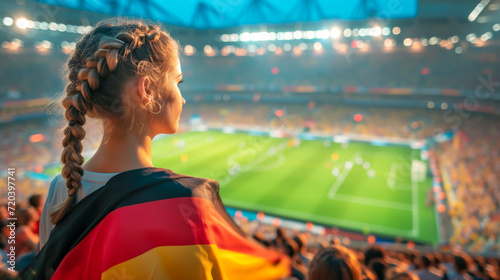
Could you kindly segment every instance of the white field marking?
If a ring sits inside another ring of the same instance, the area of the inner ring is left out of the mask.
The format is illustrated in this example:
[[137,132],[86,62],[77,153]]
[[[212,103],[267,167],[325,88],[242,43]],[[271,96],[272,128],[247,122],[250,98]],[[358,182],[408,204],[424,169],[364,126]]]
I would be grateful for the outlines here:
[[414,182],[412,179],[412,217],[413,227],[412,234],[414,237],[418,236],[419,232],[419,217],[418,196],[418,185],[415,180]]
[[325,216],[298,211],[294,210],[275,207],[266,205],[262,205],[249,202],[240,201],[229,199],[223,199],[223,202],[227,205],[234,207],[239,207],[249,209],[259,209],[259,211],[267,212],[276,215],[292,218],[294,216],[299,219],[303,219],[305,220],[318,218],[317,219],[321,219],[319,222],[332,225],[343,226],[354,228],[361,229],[369,228],[370,231],[377,231],[381,233],[389,233],[395,235],[412,235],[412,230],[406,230],[365,223]]
[[[345,168],[345,165],[344,168],[330,189],[327,194],[327,196],[329,199],[333,199],[338,190],[350,172],[352,168]],[[362,153],[358,151],[350,158],[352,159],[348,160],[351,162]]]
[[265,171],[269,171],[280,167],[286,163],[286,157],[284,154],[280,153],[277,153],[272,156],[277,156],[278,160],[274,162],[270,163],[266,165],[261,165],[254,167],[252,171],[255,172]]
[[387,185],[390,189],[394,190],[397,171],[398,165],[397,163],[392,163],[388,176]]
[[240,175],[249,171],[272,156],[276,155],[276,152],[275,154],[271,154],[267,153],[268,150],[273,147],[277,147],[277,153],[278,153],[285,148],[281,148],[279,147],[281,146],[277,145],[276,146],[272,146],[269,148],[264,150],[266,151],[260,154],[262,155],[258,157],[253,160],[249,163],[241,167],[240,171],[233,175],[228,174],[227,176],[222,179],[218,180],[225,183],[220,185],[220,188],[223,188],[227,186],[229,182],[233,180]]
[[348,202],[356,204],[360,204],[379,207],[388,208],[399,210],[408,211],[412,211],[412,205],[410,204],[396,202],[374,199],[348,195],[337,194],[333,199],[334,200]]

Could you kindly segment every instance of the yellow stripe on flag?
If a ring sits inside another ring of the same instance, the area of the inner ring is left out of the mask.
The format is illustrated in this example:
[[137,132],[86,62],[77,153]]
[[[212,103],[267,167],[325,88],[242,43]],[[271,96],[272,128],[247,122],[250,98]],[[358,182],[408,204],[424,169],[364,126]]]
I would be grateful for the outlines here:
[[160,279],[164,280],[191,279],[239,279],[243,280],[248,279],[280,279],[287,276],[289,272],[289,264],[284,264],[273,265],[264,259],[257,257],[218,248],[215,244],[205,245],[167,246],[157,247],[134,258],[114,266],[103,273],[101,279],[103,280],[126,279]]

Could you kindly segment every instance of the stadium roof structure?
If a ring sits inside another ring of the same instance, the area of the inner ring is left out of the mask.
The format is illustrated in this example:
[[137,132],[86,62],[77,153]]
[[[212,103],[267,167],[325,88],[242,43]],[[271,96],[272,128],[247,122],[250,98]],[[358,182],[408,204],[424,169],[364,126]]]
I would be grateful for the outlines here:
[[351,0],[347,1],[317,0],[191,0],[174,1],[152,0],[36,0],[51,5],[64,6],[69,8],[118,15],[143,17],[173,25],[202,29],[223,28],[254,24],[266,24],[308,22],[326,19],[335,19],[358,20],[371,17],[390,18],[414,18],[417,13],[417,0],[406,0],[402,1],[390,0]]
[[142,17],[172,25],[200,29],[228,28],[245,25],[262,24],[274,24],[304,22],[312,22],[331,19],[348,20],[361,20],[370,18],[395,19],[409,19],[416,18],[465,20],[481,2],[484,7],[495,2],[498,6],[498,0],[353,0],[346,1],[334,0],[187,0],[177,1],[145,0],[35,0],[41,3],[75,9],[115,15]]

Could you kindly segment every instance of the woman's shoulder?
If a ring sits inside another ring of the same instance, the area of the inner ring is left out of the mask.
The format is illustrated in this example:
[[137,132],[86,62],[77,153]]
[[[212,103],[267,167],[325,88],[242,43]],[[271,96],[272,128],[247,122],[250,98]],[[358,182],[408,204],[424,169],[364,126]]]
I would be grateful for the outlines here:
[[66,196],[66,189],[65,180],[61,173],[55,176],[53,180],[51,181],[49,189],[47,196],[46,203],[51,204],[57,198]]

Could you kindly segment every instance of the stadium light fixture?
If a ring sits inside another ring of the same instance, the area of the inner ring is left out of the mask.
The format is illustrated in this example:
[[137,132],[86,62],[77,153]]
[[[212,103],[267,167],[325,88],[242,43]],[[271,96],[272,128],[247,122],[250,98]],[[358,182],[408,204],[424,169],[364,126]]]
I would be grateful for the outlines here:
[[481,0],[469,15],[468,18],[469,21],[472,22],[477,19],[477,18],[479,15],[490,2],[492,0]]
[[492,32],[489,32],[489,31],[485,33],[480,37],[482,41],[486,41],[492,38]]
[[188,56],[190,56],[194,54],[196,50],[195,49],[194,47],[190,45],[186,45],[184,48],[184,53]]
[[313,45],[313,49],[316,54],[320,54],[323,53],[323,49],[324,49],[322,44],[319,42],[315,42]]
[[387,36],[390,34],[390,29],[391,28],[385,27],[383,28],[382,29],[382,35]]
[[14,20],[10,17],[4,17],[3,20],[3,24],[6,26],[12,26],[14,22]]
[[412,39],[410,38],[406,38],[403,43],[404,45],[404,46],[408,47],[412,45]]
[[335,27],[331,29],[330,34],[331,38],[332,38],[336,39],[340,37],[341,33],[340,29],[336,27]]
[[295,39],[302,39],[303,33],[302,35],[302,31],[298,30],[296,30],[295,32],[294,30],[293,37]]
[[28,26],[28,20],[25,18],[20,18],[16,20],[16,26],[21,29],[26,29]]
[[41,22],[40,25],[40,29],[43,30],[47,30],[49,25],[47,22]]
[[372,36],[377,36],[375,37],[381,36],[382,32],[382,29],[379,27],[373,27],[375,28],[370,28],[369,31],[369,35]]

